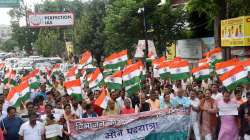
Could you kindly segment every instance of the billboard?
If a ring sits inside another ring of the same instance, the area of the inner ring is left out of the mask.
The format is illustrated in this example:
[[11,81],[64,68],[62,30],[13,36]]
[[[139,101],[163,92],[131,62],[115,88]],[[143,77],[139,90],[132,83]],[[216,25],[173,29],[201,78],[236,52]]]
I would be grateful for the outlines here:
[[176,45],[176,56],[181,58],[188,59],[198,59],[202,58],[202,54],[203,54],[215,48],[215,42],[214,37],[207,37],[205,38],[187,39],[181,40],[177,40]]
[[[139,40],[137,45],[136,48],[135,56],[133,57],[138,58],[143,58],[144,56],[144,52],[146,44],[145,45],[145,40]],[[148,57],[158,58],[157,57],[157,55],[154,43],[152,40],[148,40]]]
[[176,44],[176,56],[181,58],[190,59],[201,59],[202,57],[202,44],[200,40],[201,39],[188,39],[186,40],[178,40]]
[[74,23],[74,15],[73,13],[57,12],[55,13],[29,13],[28,16],[28,25],[32,28],[49,27],[53,27],[68,26],[72,26]]
[[221,45],[222,47],[239,46],[250,46],[250,16],[243,16],[241,17],[240,17],[224,20],[221,21]]
[[166,57],[168,61],[169,59],[169,61],[174,59],[176,55],[176,44],[172,43],[171,46],[167,46],[166,49]]
[[0,0],[0,7],[6,8],[17,7],[20,5],[20,0]]

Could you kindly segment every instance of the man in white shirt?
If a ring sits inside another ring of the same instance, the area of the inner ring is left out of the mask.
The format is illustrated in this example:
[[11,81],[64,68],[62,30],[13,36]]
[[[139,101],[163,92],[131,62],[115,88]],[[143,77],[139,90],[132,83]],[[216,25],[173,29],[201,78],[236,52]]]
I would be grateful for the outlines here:
[[199,114],[198,116],[199,110],[200,102],[198,98],[197,97],[197,91],[193,90],[191,90],[190,93],[190,99],[189,97],[191,104],[191,113],[190,111],[191,119],[191,128],[193,129],[195,136],[195,140],[201,140],[200,132],[199,119]]
[[211,88],[212,92],[212,97],[217,103],[218,101],[223,99],[223,97],[222,93],[218,92],[219,86],[216,84],[212,84]]
[[[121,109],[125,107],[124,102],[125,98],[126,99],[130,100],[131,103],[131,101],[130,98],[126,97],[125,94],[125,90],[121,90],[120,93],[120,97],[117,98],[116,101],[118,105],[119,109]],[[131,106],[132,108],[132,105]]]
[[45,140],[44,133],[44,126],[41,122],[37,121],[37,117],[38,117],[36,113],[34,112],[30,112],[29,115],[29,121],[28,121],[21,125],[21,127],[19,131],[19,140]]

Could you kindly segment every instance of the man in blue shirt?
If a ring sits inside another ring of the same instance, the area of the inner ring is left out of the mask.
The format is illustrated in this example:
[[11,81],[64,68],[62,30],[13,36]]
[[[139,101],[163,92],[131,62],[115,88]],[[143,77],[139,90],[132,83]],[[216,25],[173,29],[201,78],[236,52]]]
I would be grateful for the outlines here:
[[16,108],[11,106],[7,109],[8,116],[1,121],[0,125],[4,133],[4,136],[5,140],[17,140],[19,139],[19,135],[18,133],[20,128],[23,123],[23,120],[21,118],[17,117],[16,116]]
[[181,107],[186,108],[190,107],[191,102],[190,101],[188,98],[183,96],[184,92],[184,90],[180,88],[178,90],[177,88],[176,95],[178,95],[171,100],[170,101],[171,105],[175,107],[179,108]]

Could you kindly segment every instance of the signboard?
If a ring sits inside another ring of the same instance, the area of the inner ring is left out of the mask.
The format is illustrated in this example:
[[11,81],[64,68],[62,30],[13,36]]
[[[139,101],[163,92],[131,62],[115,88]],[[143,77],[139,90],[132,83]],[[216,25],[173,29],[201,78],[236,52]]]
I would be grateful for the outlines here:
[[178,40],[176,44],[176,56],[181,58],[188,59],[201,59],[202,57],[202,44],[200,40],[201,39],[188,39],[186,40]]
[[20,6],[20,0],[0,0],[0,7],[7,8],[16,7]]
[[176,57],[176,46],[173,42],[171,45],[171,46],[166,47],[167,52],[166,50],[166,56],[167,60],[171,61],[172,60]]
[[227,104],[220,104],[222,105],[218,106],[219,110],[219,115],[222,116],[233,115],[237,116],[238,114],[238,108],[237,104],[233,102],[232,104],[231,102]]
[[187,139],[190,121],[190,116],[184,112],[174,112],[167,110],[159,110],[157,111],[153,111],[124,115],[111,116],[95,118],[90,118],[74,120],[70,120],[68,123],[68,127],[71,134],[71,139],[78,140],[82,139],[87,140],[121,140],[128,139],[126,140],[137,139],[145,139],[156,140],[160,138],[169,139],[183,139],[181,140]]
[[45,133],[46,131],[45,135],[47,139],[50,138],[52,138],[58,136],[62,136],[62,132],[63,126],[58,124],[55,124],[51,125],[45,126]]
[[243,16],[241,17],[240,17],[224,20],[221,21],[221,46],[225,47],[236,46],[250,46],[250,16]]
[[29,13],[28,16],[28,25],[32,28],[49,27],[69,26],[72,26],[74,23],[74,14],[72,13],[58,12],[60,13],[46,13],[42,14],[34,13]]
[[[133,57],[138,58],[143,58],[144,56],[144,52],[146,44],[145,40],[139,40],[138,43],[137,47],[136,45],[136,49],[135,56]],[[157,58],[157,55],[154,43],[152,40],[148,40],[148,57],[150,56],[156,58]]]
[[67,42],[66,43],[66,48],[68,56],[69,56],[74,53],[74,49],[73,42],[69,41]]

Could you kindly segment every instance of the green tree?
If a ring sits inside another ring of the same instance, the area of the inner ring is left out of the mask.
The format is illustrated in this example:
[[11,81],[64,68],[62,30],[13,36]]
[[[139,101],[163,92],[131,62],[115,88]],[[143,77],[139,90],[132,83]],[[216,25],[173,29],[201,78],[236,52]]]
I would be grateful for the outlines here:
[[38,37],[34,45],[38,53],[42,55],[47,57],[50,56],[57,56],[55,55],[64,56],[65,54],[65,44],[60,39],[60,35],[59,30],[55,29],[54,30],[50,29],[42,29],[44,30],[40,30]]
[[216,46],[221,46],[221,42],[220,37],[221,39],[220,32],[220,21],[223,19],[236,17],[241,16],[248,15],[250,12],[249,5],[250,7],[250,1],[248,0],[190,0],[188,6],[188,11],[191,12],[198,12],[200,15],[203,14],[207,15],[210,25],[209,26],[212,24],[214,28],[214,34]]
[[103,55],[104,46],[104,42],[105,38],[103,31],[104,31],[104,24],[103,19],[105,16],[106,11],[105,6],[105,1],[96,0],[92,0],[94,1],[84,3],[84,7],[81,11],[80,18],[76,20],[74,28],[74,41],[78,54],[82,53],[85,50],[90,50],[97,60],[97,62],[100,62],[102,54]]
[[105,33],[107,37],[105,44],[105,52],[110,53],[119,50],[125,49],[134,50],[138,40],[140,39],[144,39],[143,30],[144,30],[142,17],[137,13],[139,8],[144,7],[147,25],[147,28],[153,32],[148,33],[149,39],[152,39],[154,41],[156,48],[160,54],[165,51],[166,46],[170,44],[176,40],[184,35],[184,28],[186,17],[185,12],[182,7],[175,9],[171,8],[170,0],[164,5],[158,7],[159,0],[122,0],[124,1],[117,0],[113,0],[113,2],[109,4],[107,11],[107,15],[104,20],[105,24]]
[[14,8],[8,12],[11,17],[11,21],[12,33],[12,38],[10,38],[18,43],[17,47],[18,46],[20,50],[24,50],[29,54],[33,54],[33,51],[32,46],[36,39],[37,39],[38,32],[39,30],[37,29],[33,29],[25,27],[27,26],[22,26],[18,23],[20,23],[20,19],[25,17],[25,7],[22,6],[18,8]]
[[14,47],[18,47],[18,42],[17,41],[12,39],[9,39],[3,43],[0,47],[0,50],[8,52],[12,51],[16,48]]

